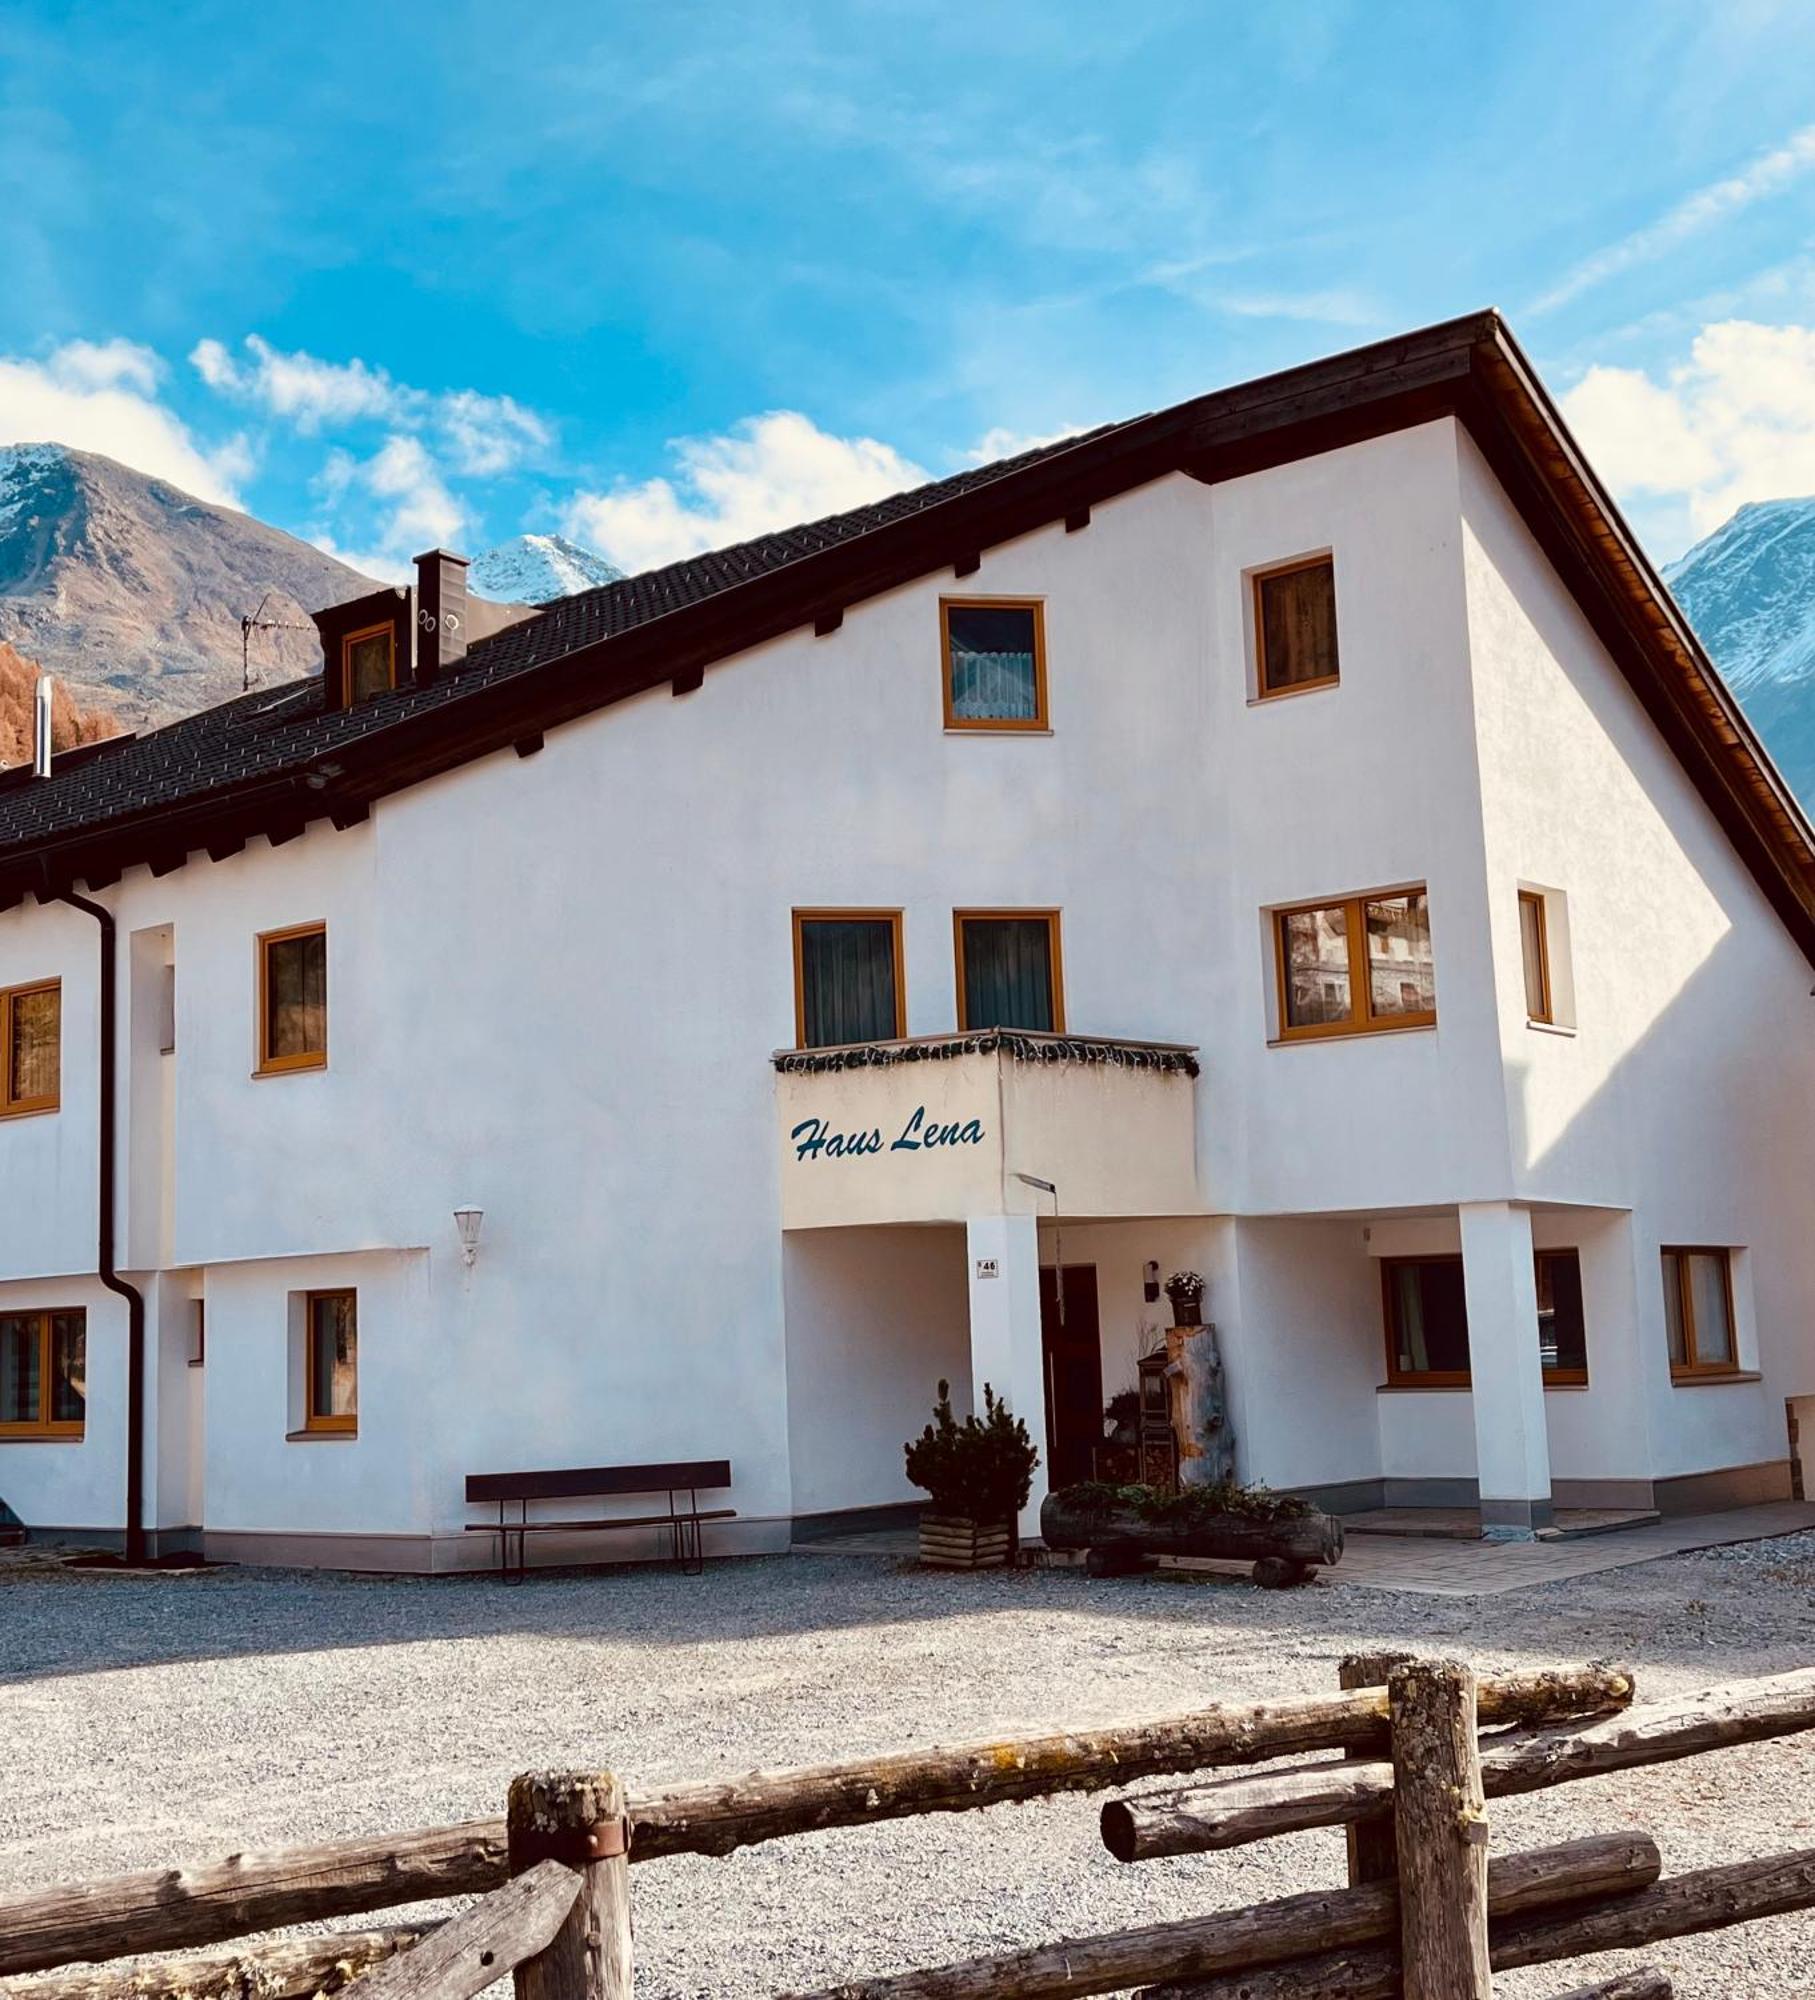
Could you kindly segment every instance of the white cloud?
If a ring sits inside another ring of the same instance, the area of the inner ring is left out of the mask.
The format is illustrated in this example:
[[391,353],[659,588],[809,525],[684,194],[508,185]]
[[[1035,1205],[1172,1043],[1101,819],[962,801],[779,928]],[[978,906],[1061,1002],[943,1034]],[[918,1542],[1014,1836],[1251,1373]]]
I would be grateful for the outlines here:
[[743,420],[728,433],[673,442],[677,474],[574,496],[564,513],[563,530],[632,573],[854,507],[925,481],[930,475],[886,444],[868,437],[843,438],[824,432],[799,412],[777,411]]
[[314,483],[330,506],[339,506],[355,495],[377,502],[384,516],[376,546],[355,552],[342,548],[325,532],[313,536],[316,545],[368,574],[388,580],[405,579],[411,557],[432,546],[455,546],[469,523],[468,513],[448,487],[439,463],[417,437],[394,432],[370,458],[360,459],[345,450],[332,451]]
[[1637,370],[1595,367],[1562,399],[1562,409],[1597,469],[1616,493],[1666,497],[1677,504],[1683,526],[1696,538],[1710,532],[1747,501],[1815,494],[1815,327],[1732,320],[1705,326],[1695,338],[1687,361],[1657,380]]
[[211,448],[200,443],[181,420],[157,400],[163,367],[153,351],[118,338],[104,342],[71,341],[39,360],[0,356],[0,443],[46,442],[102,453],[147,474],[164,479],[203,500],[238,507],[236,485],[250,471],[250,455],[242,438]]
[[471,389],[435,393],[398,382],[385,370],[355,358],[346,362],[327,361],[303,351],[283,352],[255,333],[242,342],[244,359],[213,337],[199,341],[188,358],[203,382],[218,394],[259,408],[307,436],[368,421],[435,436],[460,473],[483,477],[504,472],[552,442],[552,428],[542,417],[507,396],[490,396]]
[[1083,433],[1087,426],[1072,424],[1042,433],[1021,433],[1007,427],[994,427],[984,433],[975,445],[961,454],[962,462],[968,466],[980,466],[1023,454]]
[[1556,309],[1591,287],[1635,265],[1661,256],[1693,235],[1778,192],[1815,167],[1815,124],[1800,129],[1781,145],[1759,156],[1740,172],[1696,191],[1659,219],[1583,261],[1529,309],[1533,315]]

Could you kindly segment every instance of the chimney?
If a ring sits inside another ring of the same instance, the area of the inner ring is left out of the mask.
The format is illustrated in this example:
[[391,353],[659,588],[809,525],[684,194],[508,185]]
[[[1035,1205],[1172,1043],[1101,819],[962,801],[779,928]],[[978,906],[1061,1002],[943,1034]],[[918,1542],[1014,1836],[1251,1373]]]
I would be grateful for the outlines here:
[[416,678],[419,684],[432,681],[444,670],[459,664],[467,649],[467,559],[438,548],[418,556]]
[[34,777],[47,779],[52,773],[54,681],[51,676],[40,674],[36,682],[34,720]]

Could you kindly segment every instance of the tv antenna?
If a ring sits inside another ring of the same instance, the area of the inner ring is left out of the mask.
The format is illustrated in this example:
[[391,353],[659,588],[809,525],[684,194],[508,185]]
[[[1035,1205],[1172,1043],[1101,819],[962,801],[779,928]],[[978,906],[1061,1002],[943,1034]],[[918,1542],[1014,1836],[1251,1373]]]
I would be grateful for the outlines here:
[[250,636],[253,631],[286,630],[314,630],[313,623],[264,618],[263,613],[273,593],[267,589],[254,613],[240,616],[242,636],[242,693],[250,691],[249,646]]

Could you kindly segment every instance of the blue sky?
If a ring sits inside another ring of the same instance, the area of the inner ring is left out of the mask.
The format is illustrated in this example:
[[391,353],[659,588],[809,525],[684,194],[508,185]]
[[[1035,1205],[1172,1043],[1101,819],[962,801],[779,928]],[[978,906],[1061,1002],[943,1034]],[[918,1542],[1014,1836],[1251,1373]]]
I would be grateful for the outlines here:
[[9,0],[0,37],[0,442],[45,437],[112,452],[385,570],[435,539],[473,550],[525,529],[562,528],[632,567],[866,498],[888,486],[1492,302],[1505,310],[1657,555],[1670,557],[1741,502],[1815,487],[1815,7],[1750,0],[1473,4],[1070,4],[566,4],[65,5]]

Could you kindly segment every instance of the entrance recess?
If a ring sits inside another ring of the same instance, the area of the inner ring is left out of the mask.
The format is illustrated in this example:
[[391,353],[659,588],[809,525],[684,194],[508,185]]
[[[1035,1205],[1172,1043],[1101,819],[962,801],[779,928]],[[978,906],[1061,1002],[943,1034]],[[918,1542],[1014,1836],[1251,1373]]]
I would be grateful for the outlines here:
[[1093,1478],[1093,1449],[1103,1439],[1103,1406],[1097,1275],[1094,1264],[1063,1267],[1063,1320],[1061,1324],[1059,1273],[1053,1266],[1040,1269],[1042,1335],[1046,1386],[1047,1430],[1045,1454],[1049,1485],[1055,1488]]

